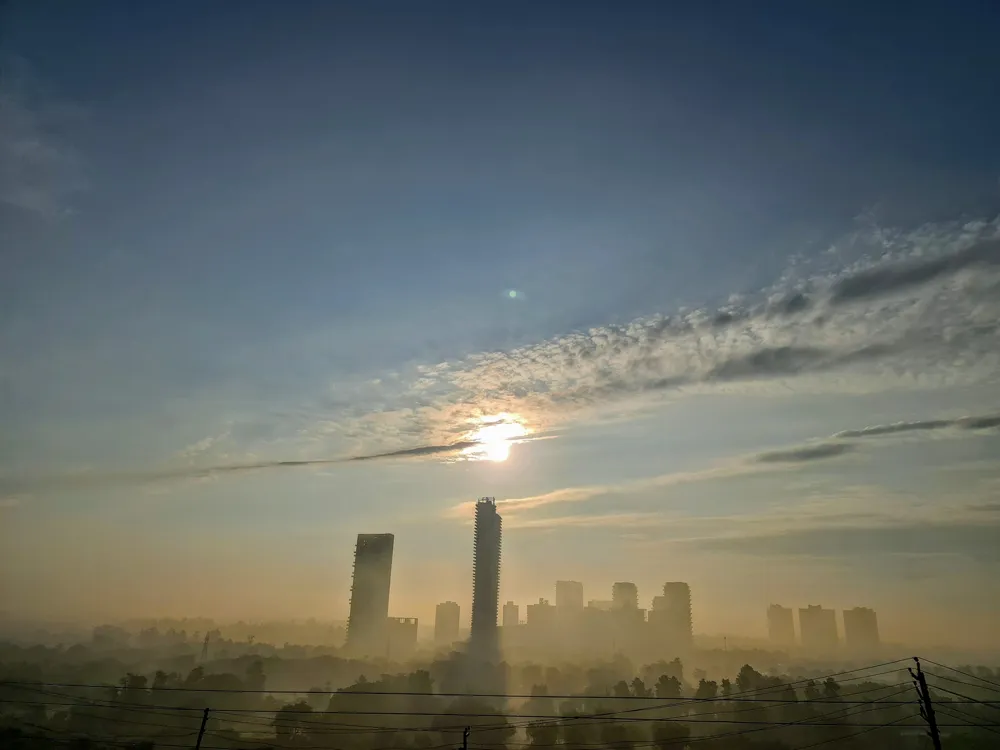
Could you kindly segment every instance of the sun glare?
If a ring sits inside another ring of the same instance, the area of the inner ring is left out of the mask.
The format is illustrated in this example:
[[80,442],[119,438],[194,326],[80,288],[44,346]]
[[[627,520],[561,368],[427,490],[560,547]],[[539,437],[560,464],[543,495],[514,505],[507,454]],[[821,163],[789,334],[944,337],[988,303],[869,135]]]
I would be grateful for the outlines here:
[[521,423],[516,415],[502,414],[480,418],[475,422],[479,425],[468,434],[466,439],[473,441],[478,444],[465,448],[462,452],[463,456],[471,460],[487,460],[497,462],[505,461],[509,457],[512,444],[519,439],[528,435],[530,431]]

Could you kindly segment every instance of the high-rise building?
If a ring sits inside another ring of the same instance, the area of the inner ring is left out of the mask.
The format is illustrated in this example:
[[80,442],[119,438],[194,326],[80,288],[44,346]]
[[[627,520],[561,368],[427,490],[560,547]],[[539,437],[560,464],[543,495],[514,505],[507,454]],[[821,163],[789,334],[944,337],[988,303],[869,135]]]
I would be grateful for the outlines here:
[[652,609],[649,613],[648,618],[652,629],[673,648],[687,648],[692,644],[693,636],[691,597],[689,584],[682,582],[666,582],[663,588],[663,595],[654,597]]
[[843,616],[845,643],[848,649],[856,652],[868,654],[878,650],[880,642],[876,613],[871,608],[857,607],[850,610],[843,610]]
[[526,626],[536,633],[553,629],[556,623],[555,613],[557,608],[551,605],[547,599],[540,598],[537,604],[528,604],[526,607]]
[[808,650],[826,652],[837,648],[839,642],[835,611],[818,605],[809,605],[808,607],[799,609],[799,629],[802,647]]
[[502,620],[502,624],[505,629],[509,629],[516,628],[519,623],[519,607],[514,601],[508,601],[503,605]]
[[611,600],[590,600],[587,604],[587,608],[597,611],[611,611],[614,607],[614,602]]
[[556,608],[562,612],[581,612],[584,606],[583,583],[575,581],[556,581]]
[[636,585],[631,582],[615,582],[612,588],[612,600],[615,609],[638,609],[638,593]]
[[481,657],[495,658],[498,652],[497,629],[502,531],[502,517],[498,514],[495,498],[482,498],[476,503],[474,541],[473,585],[470,643],[471,650]]
[[460,618],[460,607],[456,602],[447,601],[437,604],[435,615],[435,642],[440,645],[447,645],[459,640]]
[[387,643],[386,654],[387,658],[397,660],[406,659],[410,657],[416,649],[418,630],[418,618],[402,618],[392,617],[386,619],[386,639]]
[[387,649],[386,628],[387,623],[394,538],[393,534],[360,534],[357,536],[346,645],[349,651],[358,655],[380,656],[385,654]]
[[767,614],[768,632],[770,641],[776,645],[787,647],[793,646],[795,642],[794,618],[792,609],[775,604],[771,604],[768,609]]

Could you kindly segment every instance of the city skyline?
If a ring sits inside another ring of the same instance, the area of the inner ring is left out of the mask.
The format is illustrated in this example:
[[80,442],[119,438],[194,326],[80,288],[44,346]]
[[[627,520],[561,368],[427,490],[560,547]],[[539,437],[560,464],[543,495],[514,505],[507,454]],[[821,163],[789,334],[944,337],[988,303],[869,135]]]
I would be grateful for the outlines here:
[[[611,653],[621,644],[642,642],[647,654],[665,655],[691,652],[695,631],[691,588],[687,582],[669,581],[651,598],[649,607],[643,607],[638,588],[631,580],[612,583],[609,600],[589,600],[584,607],[585,588],[581,581],[559,580],[554,581],[554,603],[544,596],[524,605],[525,619],[520,619],[521,604],[509,599],[500,607],[502,524],[494,497],[483,497],[476,501],[476,523],[473,530],[472,619],[467,631],[461,627],[461,606],[452,599],[435,604],[432,643],[451,649],[467,638],[470,650],[481,657],[499,659],[507,648],[522,652],[534,638],[544,651],[578,648],[593,649],[594,625],[606,621],[601,629],[618,628],[619,633],[603,636],[610,639]],[[395,654],[397,658],[415,651],[420,640],[419,618],[388,615],[394,534],[358,534],[355,552],[355,564],[345,649],[359,655]],[[793,609],[772,603],[767,608],[768,639],[773,646],[809,654],[836,654],[842,646],[844,655],[877,655],[881,645],[876,612],[871,608],[856,606],[841,612],[842,628],[837,625],[836,611],[814,604],[799,609],[797,629]],[[619,615],[628,615],[616,625],[612,624]],[[559,632],[558,647],[553,641]]]
[[498,602],[555,601],[554,580],[584,583],[584,603],[612,601],[615,582],[634,582],[643,611],[669,580],[689,584],[696,632],[766,636],[768,604],[835,609],[874,608],[881,641],[992,647],[1000,630],[1000,158],[996,3],[966,2],[917,13],[902,5],[794,4],[764,13],[755,4],[575,3],[417,4],[228,2],[64,3],[13,0],[0,4],[0,247],[0,587],[3,609],[27,618],[102,621],[148,616],[347,619],[356,531],[390,529],[396,536],[388,615],[432,623],[435,603],[453,599],[471,624],[470,541],[480,493],[496,497],[505,537]]

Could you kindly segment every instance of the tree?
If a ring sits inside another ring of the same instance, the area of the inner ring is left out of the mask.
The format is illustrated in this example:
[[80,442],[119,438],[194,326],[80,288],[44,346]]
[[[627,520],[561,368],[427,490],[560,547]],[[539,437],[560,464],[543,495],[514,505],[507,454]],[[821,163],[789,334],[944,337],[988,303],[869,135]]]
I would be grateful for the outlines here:
[[629,750],[634,747],[636,739],[630,726],[617,722],[601,723],[600,730],[601,741],[608,748],[615,750]]
[[304,699],[294,703],[285,705],[275,713],[273,724],[276,736],[279,740],[290,741],[299,736],[307,734],[308,721],[313,713],[313,708]]
[[631,683],[631,692],[634,697],[643,698],[652,697],[652,691],[646,688],[643,680],[636,676]]
[[690,738],[691,731],[688,725],[673,721],[661,722],[656,725],[653,731],[653,745],[660,750],[680,750]]
[[723,678],[721,681],[721,693],[723,697],[729,697],[732,693],[732,685],[731,681],[727,678]]
[[622,679],[613,686],[613,696],[617,698],[626,698],[631,697],[632,693],[628,683]]
[[741,692],[747,692],[758,689],[761,684],[763,679],[763,675],[746,663],[740,670],[737,676],[736,681],[737,686]]
[[838,699],[841,691],[841,687],[833,677],[828,677],[823,684],[823,694],[825,698],[832,700]]
[[657,681],[655,688],[655,693],[657,698],[666,699],[675,699],[681,697],[682,686],[680,681],[676,676],[664,674]]
[[695,694],[695,698],[702,699],[716,699],[718,692],[718,684],[714,681],[707,681],[701,678]]
[[266,676],[264,672],[263,664],[259,659],[255,659],[246,667],[245,677],[246,689],[253,691],[263,691],[266,681]]
[[560,736],[560,729],[558,723],[541,721],[528,724],[526,728],[526,732],[530,746],[541,747],[546,747],[550,748],[558,744]]
[[806,684],[804,691],[804,694],[807,701],[814,701],[820,699],[820,692],[816,683],[814,680],[810,679]]

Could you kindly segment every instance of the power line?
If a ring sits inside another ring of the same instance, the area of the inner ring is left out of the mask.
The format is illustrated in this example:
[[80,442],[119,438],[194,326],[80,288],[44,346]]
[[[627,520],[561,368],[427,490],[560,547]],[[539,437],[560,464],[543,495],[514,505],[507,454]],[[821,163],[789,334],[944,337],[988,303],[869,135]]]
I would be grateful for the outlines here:
[[924,659],[925,662],[941,668],[950,670],[967,677],[984,682],[996,688],[1000,688],[1000,682],[998,682],[972,674],[956,668],[928,659]]
[[918,714],[914,714],[909,716],[879,725],[870,727],[854,733],[840,737],[826,739],[824,740],[795,748],[795,750],[806,750],[834,742],[838,742],[856,737],[876,730],[881,728],[885,728],[896,725],[913,718],[918,718]]
[[995,702],[986,702],[974,699],[962,694],[940,686],[933,686],[935,690],[949,694],[960,698],[967,703],[971,704],[980,705],[984,707],[993,709],[1000,710],[1000,705]]
[[[427,693],[412,691],[375,691],[337,690],[330,693],[337,694],[369,696],[410,696],[417,697],[431,695],[443,697],[466,697],[508,699],[600,699],[657,701],[665,699],[654,696],[594,696],[566,694],[543,695],[484,693]],[[312,689],[304,690],[282,689],[264,689],[204,688],[180,686],[145,686],[140,690],[173,692],[290,695],[308,695]],[[824,675],[814,678],[805,678],[775,686],[760,689],[759,692],[766,692],[799,684],[857,673],[901,663],[906,659],[898,659],[881,663]],[[106,688],[123,689],[121,685],[85,683],[30,682],[24,681],[0,681],[0,685],[53,687],[58,688]],[[747,690],[732,694],[733,697],[758,691]],[[852,679],[866,679],[875,675],[864,675]],[[711,700],[692,698],[682,700]]]
[[964,720],[963,727],[971,727],[984,730],[992,733],[1000,735],[1000,729],[996,728],[1000,725],[983,724],[977,723],[979,718],[958,709],[953,708],[946,704],[944,705],[939,704],[937,709],[954,718],[959,718]]

